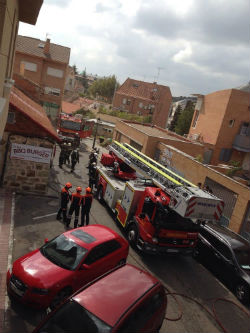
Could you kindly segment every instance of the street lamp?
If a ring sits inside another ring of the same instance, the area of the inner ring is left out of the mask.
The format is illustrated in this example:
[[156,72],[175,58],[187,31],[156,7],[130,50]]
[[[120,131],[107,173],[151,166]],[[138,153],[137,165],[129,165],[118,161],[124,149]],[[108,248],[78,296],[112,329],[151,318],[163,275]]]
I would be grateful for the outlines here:
[[95,148],[95,144],[98,130],[98,126],[100,122],[101,119],[99,118],[97,118],[97,121],[95,131],[94,139],[92,147],[93,150]]

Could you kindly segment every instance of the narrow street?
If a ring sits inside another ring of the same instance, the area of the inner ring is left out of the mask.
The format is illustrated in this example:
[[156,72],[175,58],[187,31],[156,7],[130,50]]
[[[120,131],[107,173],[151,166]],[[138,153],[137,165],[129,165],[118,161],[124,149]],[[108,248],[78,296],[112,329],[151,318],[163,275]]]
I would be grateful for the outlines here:
[[[203,332],[223,332],[222,326],[229,333],[239,332],[246,333],[250,330],[249,318],[240,308],[248,313],[248,309],[238,302],[234,295],[227,289],[205,268],[191,257],[170,255],[161,257],[146,255],[142,256],[130,248],[129,252],[128,263],[135,265],[149,271],[161,280],[168,292],[174,293],[168,296],[168,306],[165,320],[160,332],[164,333]],[[12,262],[24,254],[41,246],[46,238],[50,239],[66,230],[64,225],[55,219],[58,208],[60,188],[69,180],[73,186],[73,191],[77,186],[88,187],[87,165],[89,153],[93,141],[86,138],[80,152],[80,163],[76,165],[75,172],[70,173],[70,168],[64,165],[62,170],[58,166],[58,157],[60,149],[58,147],[51,172],[51,177],[48,196],[23,195],[16,193],[15,198]],[[6,310],[4,333],[29,333],[38,323],[45,313],[30,309],[14,301],[10,301],[7,296],[6,301]],[[92,206],[90,218],[90,224],[103,224],[113,229],[125,237],[122,229],[115,223],[109,210],[95,199]],[[215,307],[215,311],[222,328],[216,321],[212,309],[213,303]]]

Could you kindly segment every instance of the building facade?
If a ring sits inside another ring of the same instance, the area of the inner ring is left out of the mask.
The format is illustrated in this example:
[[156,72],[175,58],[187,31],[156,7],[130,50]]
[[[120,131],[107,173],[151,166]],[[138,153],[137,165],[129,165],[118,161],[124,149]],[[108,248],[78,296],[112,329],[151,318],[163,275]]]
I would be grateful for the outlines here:
[[38,39],[24,36],[17,36],[15,59],[13,72],[24,77],[27,80],[29,80],[39,85],[40,89],[39,94],[39,98],[40,102],[46,111],[49,118],[52,122],[54,126],[57,124],[58,117],[61,107],[68,68],[70,53],[70,48],[59,45],[50,42],[50,39],[47,38],[45,42]]
[[210,158],[210,164],[214,164],[227,163],[231,160],[239,161],[241,163],[243,170],[249,171],[250,167],[250,131],[249,122],[250,100],[250,86],[248,90],[244,88],[245,89],[231,89],[219,91],[206,95],[197,95],[197,101],[194,114],[188,136],[190,139],[210,144],[211,145]]
[[3,136],[8,114],[9,104],[9,99],[11,88],[15,82],[12,79],[13,67],[15,50],[16,40],[19,22],[29,23],[30,24],[35,25],[39,14],[40,9],[43,3],[43,0],[32,0],[34,1],[26,0],[0,0],[0,173],[3,166],[4,154],[6,142]]
[[135,80],[128,78],[115,93],[113,101],[113,109],[144,116],[152,116],[152,124],[156,125],[163,128],[166,128],[167,120],[172,100],[172,96],[169,87],[157,84],[156,82],[152,83],[141,81]]

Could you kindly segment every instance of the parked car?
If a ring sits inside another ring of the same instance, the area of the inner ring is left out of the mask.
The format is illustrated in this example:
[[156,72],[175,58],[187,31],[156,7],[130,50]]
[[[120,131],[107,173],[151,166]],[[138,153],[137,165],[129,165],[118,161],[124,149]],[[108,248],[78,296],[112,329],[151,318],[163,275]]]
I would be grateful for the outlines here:
[[128,255],[129,246],[127,241],[111,229],[102,225],[90,225],[68,231],[46,243],[39,249],[37,249],[21,257],[14,262],[12,268],[7,273],[7,289],[9,293],[22,302],[37,308],[55,307],[71,294],[87,283],[118,265],[125,263]]
[[134,266],[128,264],[119,267],[101,277],[95,281],[84,287],[69,298],[60,306],[52,312],[43,321],[32,333],[64,333],[68,332],[81,333],[112,333],[117,332],[121,333],[152,332],[156,332],[161,328],[165,315],[167,303],[164,287],[157,279],[148,273]]
[[234,292],[236,296],[242,303],[250,303],[250,243],[242,237],[227,228],[211,224],[213,223],[209,223],[204,226],[201,226],[198,243],[194,252],[194,256],[207,266]]

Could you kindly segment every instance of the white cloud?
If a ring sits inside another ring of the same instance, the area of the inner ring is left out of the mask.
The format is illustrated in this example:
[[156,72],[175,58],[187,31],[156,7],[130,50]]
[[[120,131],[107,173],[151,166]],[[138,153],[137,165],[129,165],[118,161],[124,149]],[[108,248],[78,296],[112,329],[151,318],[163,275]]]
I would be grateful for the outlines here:
[[79,70],[86,68],[87,72],[102,75],[116,75],[121,83],[128,77],[150,81],[154,81],[158,75],[158,68],[162,67],[158,79],[159,83],[169,86],[174,96],[197,92],[205,94],[214,91],[238,86],[248,81],[250,69],[249,56],[249,42],[250,36],[248,14],[250,8],[248,0],[181,0],[84,0],[45,0],[35,26],[20,23],[19,34],[45,39],[47,32],[50,36],[51,42],[66,46],[71,48],[70,65],[76,64]]

